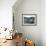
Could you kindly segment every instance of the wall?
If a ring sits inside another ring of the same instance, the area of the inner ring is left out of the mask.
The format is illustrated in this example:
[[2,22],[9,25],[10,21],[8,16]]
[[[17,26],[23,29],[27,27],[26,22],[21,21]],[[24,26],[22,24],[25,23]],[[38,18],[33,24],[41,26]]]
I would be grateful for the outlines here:
[[46,46],[46,0],[42,0],[41,3],[41,34],[42,46]]
[[6,27],[10,29],[12,28],[12,8],[13,4],[17,1],[15,0],[0,0],[0,27]]
[[[41,1],[40,0],[22,0],[22,2],[20,4],[17,5],[17,2],[16,5],[13,6],[13,14],[14,14],[14,20],[16,21],[14,23],[15,24],[15,32],[17,30],[18,32],[22,32],[23,33],[23,36],[26,39],[27,38],[27,39],[30,39],[33,40],[35,42],[36,46],[41,46],[41,24],[40,23],[41,23],[40,17],[41,18],[41,13],[40,12],[41,12]],[[22,14],[37,14],[37,26],[22,26]],[[21,0],[20,0],[21,1]],[[17,6],[16,5],[17,5]]]

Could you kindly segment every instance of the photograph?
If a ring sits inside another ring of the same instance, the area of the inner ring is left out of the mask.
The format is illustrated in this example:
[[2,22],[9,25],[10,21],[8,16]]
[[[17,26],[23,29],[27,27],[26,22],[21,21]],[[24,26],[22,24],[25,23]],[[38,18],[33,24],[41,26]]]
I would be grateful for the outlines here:
[[33,26],[37,24],[37,14],[22,14],[22,25],[24,25],[27,26],[25,25],[29,26]]

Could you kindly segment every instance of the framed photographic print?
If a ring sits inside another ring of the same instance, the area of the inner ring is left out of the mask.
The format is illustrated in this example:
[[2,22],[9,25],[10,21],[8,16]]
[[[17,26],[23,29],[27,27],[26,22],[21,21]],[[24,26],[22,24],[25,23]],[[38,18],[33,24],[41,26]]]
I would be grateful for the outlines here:
[[29,26],[33,26],[37,25],[37,14],[22,14],[22,25]]

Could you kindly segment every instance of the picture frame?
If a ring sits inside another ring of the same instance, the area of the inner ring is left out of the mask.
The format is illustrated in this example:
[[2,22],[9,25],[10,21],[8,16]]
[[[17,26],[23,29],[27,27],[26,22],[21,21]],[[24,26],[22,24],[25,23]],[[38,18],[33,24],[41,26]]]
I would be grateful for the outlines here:
[[37,14],[22,14],[22,25],[25,26],[36,26],[37,24]]

